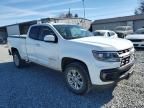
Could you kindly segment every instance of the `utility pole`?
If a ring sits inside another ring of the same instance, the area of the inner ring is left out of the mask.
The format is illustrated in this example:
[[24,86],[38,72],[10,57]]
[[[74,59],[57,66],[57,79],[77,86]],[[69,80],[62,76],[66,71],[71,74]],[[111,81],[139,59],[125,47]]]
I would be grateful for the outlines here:
[[85,24],[85,0],[82,0],[83,6],[83,14],[84,16],[83,15],[84,19],[84,26]]
[[85,0],[82,0],[83,4],[84,16],[84,20],[85,18]]
[[70,18],[71,16],[71,11],[69,7],[68,17]]

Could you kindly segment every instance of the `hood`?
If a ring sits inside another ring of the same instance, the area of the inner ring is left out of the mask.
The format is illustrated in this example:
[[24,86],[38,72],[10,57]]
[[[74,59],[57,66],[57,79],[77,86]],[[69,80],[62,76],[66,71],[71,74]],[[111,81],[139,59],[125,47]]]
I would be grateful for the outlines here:
[[132,34],[127,36],[126,35],[126,39],[144,39],[144,34]]
[[100,47],[102,49],[107,51],[108,49],[108,51],[111,50],[111,51],[122,50],[133,47],[133,45],[131,41],[125,39],[115,38],[110,38],[100,37],[96,36],[98,37],[92,36],[90,37],[88,37],[76,39],[71,40],[73,41],[85,44],[94,45],[92,46]]

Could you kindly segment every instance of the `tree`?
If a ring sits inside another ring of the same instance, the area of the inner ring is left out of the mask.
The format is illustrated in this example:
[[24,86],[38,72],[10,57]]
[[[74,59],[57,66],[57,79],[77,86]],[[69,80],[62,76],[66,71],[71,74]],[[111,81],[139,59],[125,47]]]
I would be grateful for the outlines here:
[[78,14],[76,13],[77,14],[72,14],[70,9],[69,7],[69,11],[67,13],[63,13],[59,14],[58,18],[74,18],[72,17],[78,18]]
[[144,14],[144,0],[140,0],[140,4],[138,8],[134,10],[136,11],[134,12],[136,15],[140,14]]

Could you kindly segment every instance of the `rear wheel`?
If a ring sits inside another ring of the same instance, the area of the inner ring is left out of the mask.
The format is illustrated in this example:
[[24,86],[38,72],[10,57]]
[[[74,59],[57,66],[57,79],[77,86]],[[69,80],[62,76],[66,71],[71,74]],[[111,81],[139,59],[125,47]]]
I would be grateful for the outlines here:
[[23,66],[25,62],[26,61],[22,60],[18,52],[19,51],[14,51],[13,54],[13,59],[15,66],[19,68]]
[[64,73],[65,73],[65,80],[68,87],[71,91],[77,94],[83,94],[89,91],[91,83],[90,85],[90,81],[87,68],[83,64],[78,62],[73,62],[75,63],[70,63],[70,64],[66,66]]

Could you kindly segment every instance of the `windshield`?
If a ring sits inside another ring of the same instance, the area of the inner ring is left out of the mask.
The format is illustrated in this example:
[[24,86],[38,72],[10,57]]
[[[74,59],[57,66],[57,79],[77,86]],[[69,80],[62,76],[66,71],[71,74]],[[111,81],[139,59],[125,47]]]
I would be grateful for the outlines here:
[[105,32],[99,32],[97,31],[93,33],[95,37],[96,36],[104,36],[105,34]]
[[79,26],[75,25],[54,25],[54,26],[60,34],[64,39],[73,39],[86,37],[91,36],[92,36],[94,35],[90,32],[84,29]]
[[139,29],[134,33],[137,34],[144,34],[144,28],[143,29]]
[[121,31],[125,31],[127,29],[124,27],[117,27],[116,30]]

